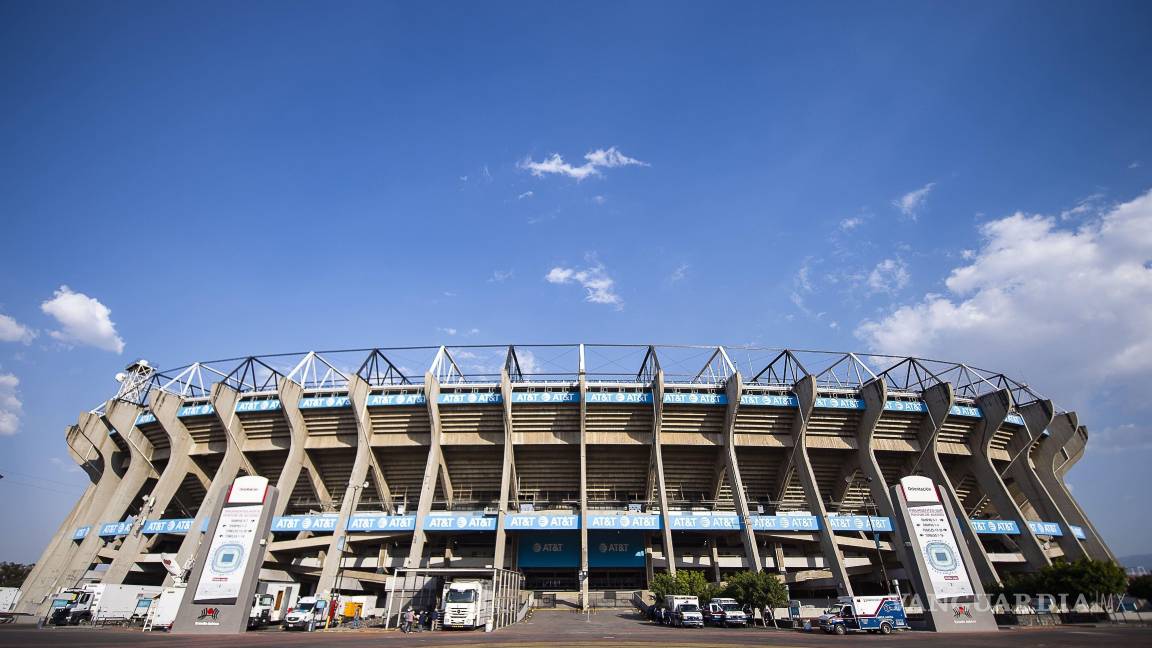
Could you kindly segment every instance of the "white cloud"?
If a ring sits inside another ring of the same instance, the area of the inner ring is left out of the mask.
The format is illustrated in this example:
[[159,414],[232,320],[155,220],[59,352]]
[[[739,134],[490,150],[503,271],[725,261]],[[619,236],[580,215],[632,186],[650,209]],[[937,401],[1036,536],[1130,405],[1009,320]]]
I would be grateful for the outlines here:
[[575,166],[564,161],[561,155],[555,153],[539,162],[532,160],[529,155],[518,163],[518,167],[529,171],[533,176],[542,177],[548,174],[556,174],[566,176],[580,181],[590,176],[601,175],[601,169],[614,168],[626,166],[650,166],[648,163],[626,156],[614,146],[606,150],[598,149],[585,154],[585,164]]
[[691,267],[689,264],[681,264],[672,272],[668,279],[669,283],[676,283],[686,278]]
[[1141,161],[1137,160],[1131,162],[1128,166],[1129,169],[1133,169],[1140,168],[1142,165]]
[[1091,439],[1093,451],[1113,454],[1129,452],[1140,450],[1152,450],[1152,431],[1146,426],[1138,426],[1132,423],[1118,425],[1091,430]]
[[20,418],[22,414],[22,404],[18,392],[19,380],[14,374],[0,374],[0,436],[9,436],[17,433],[20,426]]
[[99,301],[82,293],[73,292],[68,286],[61,286],[54,294],[53,298],[40,304],[42,311],[56,319],[63,329],[50,331],[50,336],[63,342],[87,345],[117,353],[123,353],[124,341],[118,335],[110,318],[111,311]]
[[21,324],[11,317],[0,313],[0,341],[5,342],[21,342],[28,345],[37,335],[35,331]]
[[876,293],[885,293],[892,294],[906,287],[911,279],[905,263],[899,259],[888,258],[881,261],[870,272],[866,281],[870,291]]
[[1078,201],[1073,207],[1061,212],[1059,216],[1060,220],[1068,220],[1088,216],[1097,216],[1104,212],[1104,208],[1102,202],[1105,195],[1101,193],[1095,193]]
[[603,205],[607,202],[607,198],[602,195],[596,195],[591,198],[593,203],[599,206]]
[[532,197],[534,194],[534,192],[530,190],[522,193],[517,196],[517,200],[521,200]]
[[501,283],[513,277],[513,270],[500,270],[498,269],[493,271],[492,276],[488,280],[488,282]]
[[927,197],[937,183],[931,182],[921,188],[911,191],[892,201],[892,204],[900,210],[903,215],[915,220]]
[[615,282],[608,274],[604,266],[593,259],[594,265],[582,269],[559,267],[553,267],[545,277],[549,283],[560,284],[579,283],[586,291],[585,301],[593,303],[614,305],[619,310],[623,308],[623,300],[615,291]]
[[456,328],[448,327],[437,327],[436,330],[449,336],[455,336],[458,332]]
[[521,374],[527,376],[540,373],[540,368],[535,356],[531,351],[523,349],[516,349],[516,355],[517,361]]
[[863,224],[864,220],[862,217],[851,217],[843,219],[839,222],[839,228],[844,231],[848,231],[856,228]]
[[1040,392],[1081,400],[1107,380],[1122,390],[1142,386],[1152,369],[1152,213],[1152,191],[1075,228],[1061,228],[1059,218],[1019,213],[982,225],[983,244],[968,264],[954,268],[946,281],[947,294],[926,294],[920,301],[901,307],[879,320],[862,322],[855,333],[875,352],[959,360],[1007,373],[1020,381],[1035,376]]

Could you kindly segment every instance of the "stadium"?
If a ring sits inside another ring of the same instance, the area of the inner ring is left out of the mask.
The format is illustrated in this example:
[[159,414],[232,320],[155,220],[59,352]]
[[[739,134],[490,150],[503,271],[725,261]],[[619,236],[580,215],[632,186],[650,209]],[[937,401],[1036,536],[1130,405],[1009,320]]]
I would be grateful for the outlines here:
[[1062,479],[1083,453],[1088,435],[1076,416],[1005,375],[953,362],[844,353],[713,346],[565,345],[378,348],[245,357],[162,370],[140,360],[120,374],[117,393],[65,431],[70,454],[92,481],[49,543],[23,587],[22,610],[34,614],[60,589],[93,582],[160,585],[168,578],[160,555],[175,554],[181,564],[195,554],[210,512],[238,475],[263,475],[280,491],[260,581],[298,584],[301,594],[333,592],[384,595],[389,575],[406,568],[500,568],[519,571],[530,590],[600,595],[645,589],[655,573],[692,569],[718,582],[737,570],[763,569],[780,575],[795,598],[880,593],[907,573],[893,538],[891,487],[906,475],[929,476],[971,523],[959,525],[981,583],[995,582],[1014,572],[1037,570],[1058,558],[1114,558]]

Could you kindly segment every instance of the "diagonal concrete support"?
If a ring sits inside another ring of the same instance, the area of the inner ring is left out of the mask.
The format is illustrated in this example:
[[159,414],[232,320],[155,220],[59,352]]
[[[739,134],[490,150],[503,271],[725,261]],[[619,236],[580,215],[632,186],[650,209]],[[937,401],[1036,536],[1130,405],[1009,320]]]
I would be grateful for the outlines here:
[[798,413],[793,425],[792,436],[795,444],[791,462],[804,490],[807,502],[820,522],[819,536],[822,552],[839,595],[851,596],[853,592],[845,566],[843,556],[828,524],[826,507],[820,493],[806,448],[806,437],[807,425],[813,411],[817,394],[815,377],[805,376],[794,385],[793,392],[798,401]]
[[725,417],[725,428],[722,451],[725,462],[725,467],[733,494],[735,508],[742,522],[742,536],[748,568],[754,571],[760,571],[763,567],[755,534],[751,524],[751,513],[743,484],[736,453],[735,435],[735,424],[743,389],[742,376],[736,371],[729,379],[726,386],[727,403]]
[[[24,614],[34,614],[55,590],[58,580],[70,557],[78,547],[78,543],[73,539],[76,529],[85,525],[108,492],[108,487],[100,487],[106,471],[101,457],[95,446],[82,434],[80,426],[69,426],[65,436],[71,457],[84,469],[91,482],[84,493],[64,520],[21,586],[21,597],[14,611]],[[108,479],[119,479],[118,475],[112,474]]]
[[515,461],[512,426],[512,414],[511,410],[512,390],[510,378],[506,367],[501,372],[500,388],[502,397],[502,414],[504,434],[503,439],[503,454],[500,491],[500,497],[498,508],[493,567],[502,569],[505,563],[506,545],[506,536],[505,521],[508,508]]
[[979,578],[982,583],[1000,583],[1000,578],[979,537],[969,522],[963,506],[948,474],[944,468],[937,450],[937,441],[943,425],[955,401],[954,389],[950,383],[939,383],[923,391],[921,396],[928,410],[918,432],[918,440],[921,447],[921,453],[905,472],[911,475],[924,474],[935,482],[959,517],[957,527],[973,560]]
[[371,449],[372,428],[371,421],[367,409],[367,399],[370,389],[369,384],[356,374],[349,378],[348,391],[356,421],[358,433],[359,443],[368,448],[368,469],[369,475],[378,495],[381,499],[384,510],[390,514],[394,513],[395,509],[393,498],[391,492],[375,454]]
[[[292,496],[302,470],[307,471],[310,481],[323,510],[330,510],[334,508],[331,496],[319,475],[306,449],[308,434],[307,426],[298,404],[303,396],[303,388],[299,383],[282,376],[277,376],[277,390],[282,412],[289,428],[290,436],[290,448],[276,485],[279,494],[275,507],[275,516],[283,516],[291,502]],[[351,400],[353,391],[350,387],[349,391]],[[353,399],[353,409],[357,407]]]
[[[141,556],[141,552],[147,548],[148,538],[139,531],[144,518],[159,518],[169,506],[177,495],[194,462],[188,454],[191,447],[190,439],[186,436],[170,437],[169,459],[150,495],[151,505],[147,510],[141,512],[141,520],[134,526],[133,531],[123,541],[115,558],[104,575],[103,582],[115,584],[122,583]],[[155,389],[149,397],[151,411],[155,411],[159,400],[168,398],[177,408],[179,404],[178,398]]]
[[1082,528],[1085,534],[1083,545],[1088,555],[1097,560],[1110,560],[1116,563],[1116,558],[1066,486],[1061,476],[1057,475],[1058,462],[1063,463],[1064,459],[1062,452],[1073,440],[1077,438],[1078,426],[1078,419],[1074,411],[1054,416],[1048,427],[1050,435],[1041,440],[1034,459],[1036,474],[1067,521]]
[[1054,410],[1050,400],[1038,400],[1019,407],[1018,411],[1025,423],[1023,434],[1017,434],[1010,445],[1010,452],[1014,458],[1007,472],[1035,510],[1046,521],[1058,522],[1064,533],[1054,539],[1062,549],[1065,560],[1075,560],[1088,557],[1087,553],[1080,541],[1073,534],[1068,520],[1038,476],[1036,468],[1033,464],[1030,452],[1034,444],[1043,437],[1043,433],[1054,419]]
[[[1014,539],[1031,569],[1038,570],[1052,563],[1008,490],[990,456],[993,437],[1003,424],[1013,407],[1013,401],[1010,391],[1003,389],[980,396],[976,402],[983,415],[978,430],[968,442],[972,455],[969,463],[973,473],[999,514],[1004,518],[1017,520],[1020,532]],[[961,515],[966,512],[961,508]]]
[[441,450],[442,428],[438,404],[440,389],[439,382],[431,372],[426,372],[424,388],[429,415],[430,427],[430,444],[416,512],[415,525],[410,551],[404,562],[406,568],[422,567],[423,550],[428,536],[424,530],[424,523],[431,509],[442,462]]
[[652,387],[654,415],[653,419],[652,460],[654,465],[655,485],[658,490],[658,502],[661,510],[663,551],[666,561],[668,573],[672,575],[676,574],[676,560],[672,534],[670,513],[668,507],[666,486],[661,447],[661,437],[663,406],[664,382],[664,374],[662,369],[658,369]]

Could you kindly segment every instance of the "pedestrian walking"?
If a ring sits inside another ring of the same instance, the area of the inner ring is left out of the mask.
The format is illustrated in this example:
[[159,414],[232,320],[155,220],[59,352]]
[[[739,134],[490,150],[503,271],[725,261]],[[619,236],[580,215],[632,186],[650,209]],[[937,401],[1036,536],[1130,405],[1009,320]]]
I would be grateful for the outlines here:
[[401,627],[402,632],[407,633],[412,632],[415,621],[415,613],[410,605],[406,610],[404,616],[404,622]]

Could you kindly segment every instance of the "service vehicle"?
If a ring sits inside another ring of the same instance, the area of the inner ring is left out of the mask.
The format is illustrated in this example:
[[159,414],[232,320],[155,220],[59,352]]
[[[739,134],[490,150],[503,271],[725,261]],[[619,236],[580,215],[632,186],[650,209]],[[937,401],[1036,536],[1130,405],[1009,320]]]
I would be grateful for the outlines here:
[[53,598],[47,622],[53,625],[76,625],[108,620],[131,621],[142,611],[147,612],[149,606],[141,606],[139,600],[146,599],[151,600],[162,592],[162,588],[157,586],[110,584],[86,584],[80,588],[68,588],[56,594]]
[[284,617],[281,623],[282,630],[302,629],[310,632],[323,625],[327,616],[328,600],[310,596],[300,598],[295,608],[291,609]]
[[694,603],[682,603],[676,607],[673,617],[673,622],[676,627],[704,627],[703,613],[699,605]]
[[706,609],[706,622],[718,626],[747,626],[749,617],[734,598],[713,598],[709,603]]
[[669,594],[665,596],[663,604],[666,610],[665,617],[665,625],[673,625],[675,620],[676,610],[679,605],[688,603],[696,605],[699,610],[699,599],[695,596]]
[[842,635],[850,631],[866,631],[872,633],[889,634],[895,630],[908,629],[907,615],[900,598],[896,596],[867,596],[865,597],[840,597],[835,605],[830,607],[818,618],[818,626],[827,633]]
[[442,624],[445,629],[474,629],[484,627],[490,618],[492,607],[491,602],[492,596],[491,585],[488,581],[473,580],[454,580],[445,585],[443,592],[443,605]]
[[271,622],[271,617],[275,599],[271,594],[263,593],[256,593],[253,597],[253,604],[249,616],[247,627],[250,629],[257,628],[267,625]]

